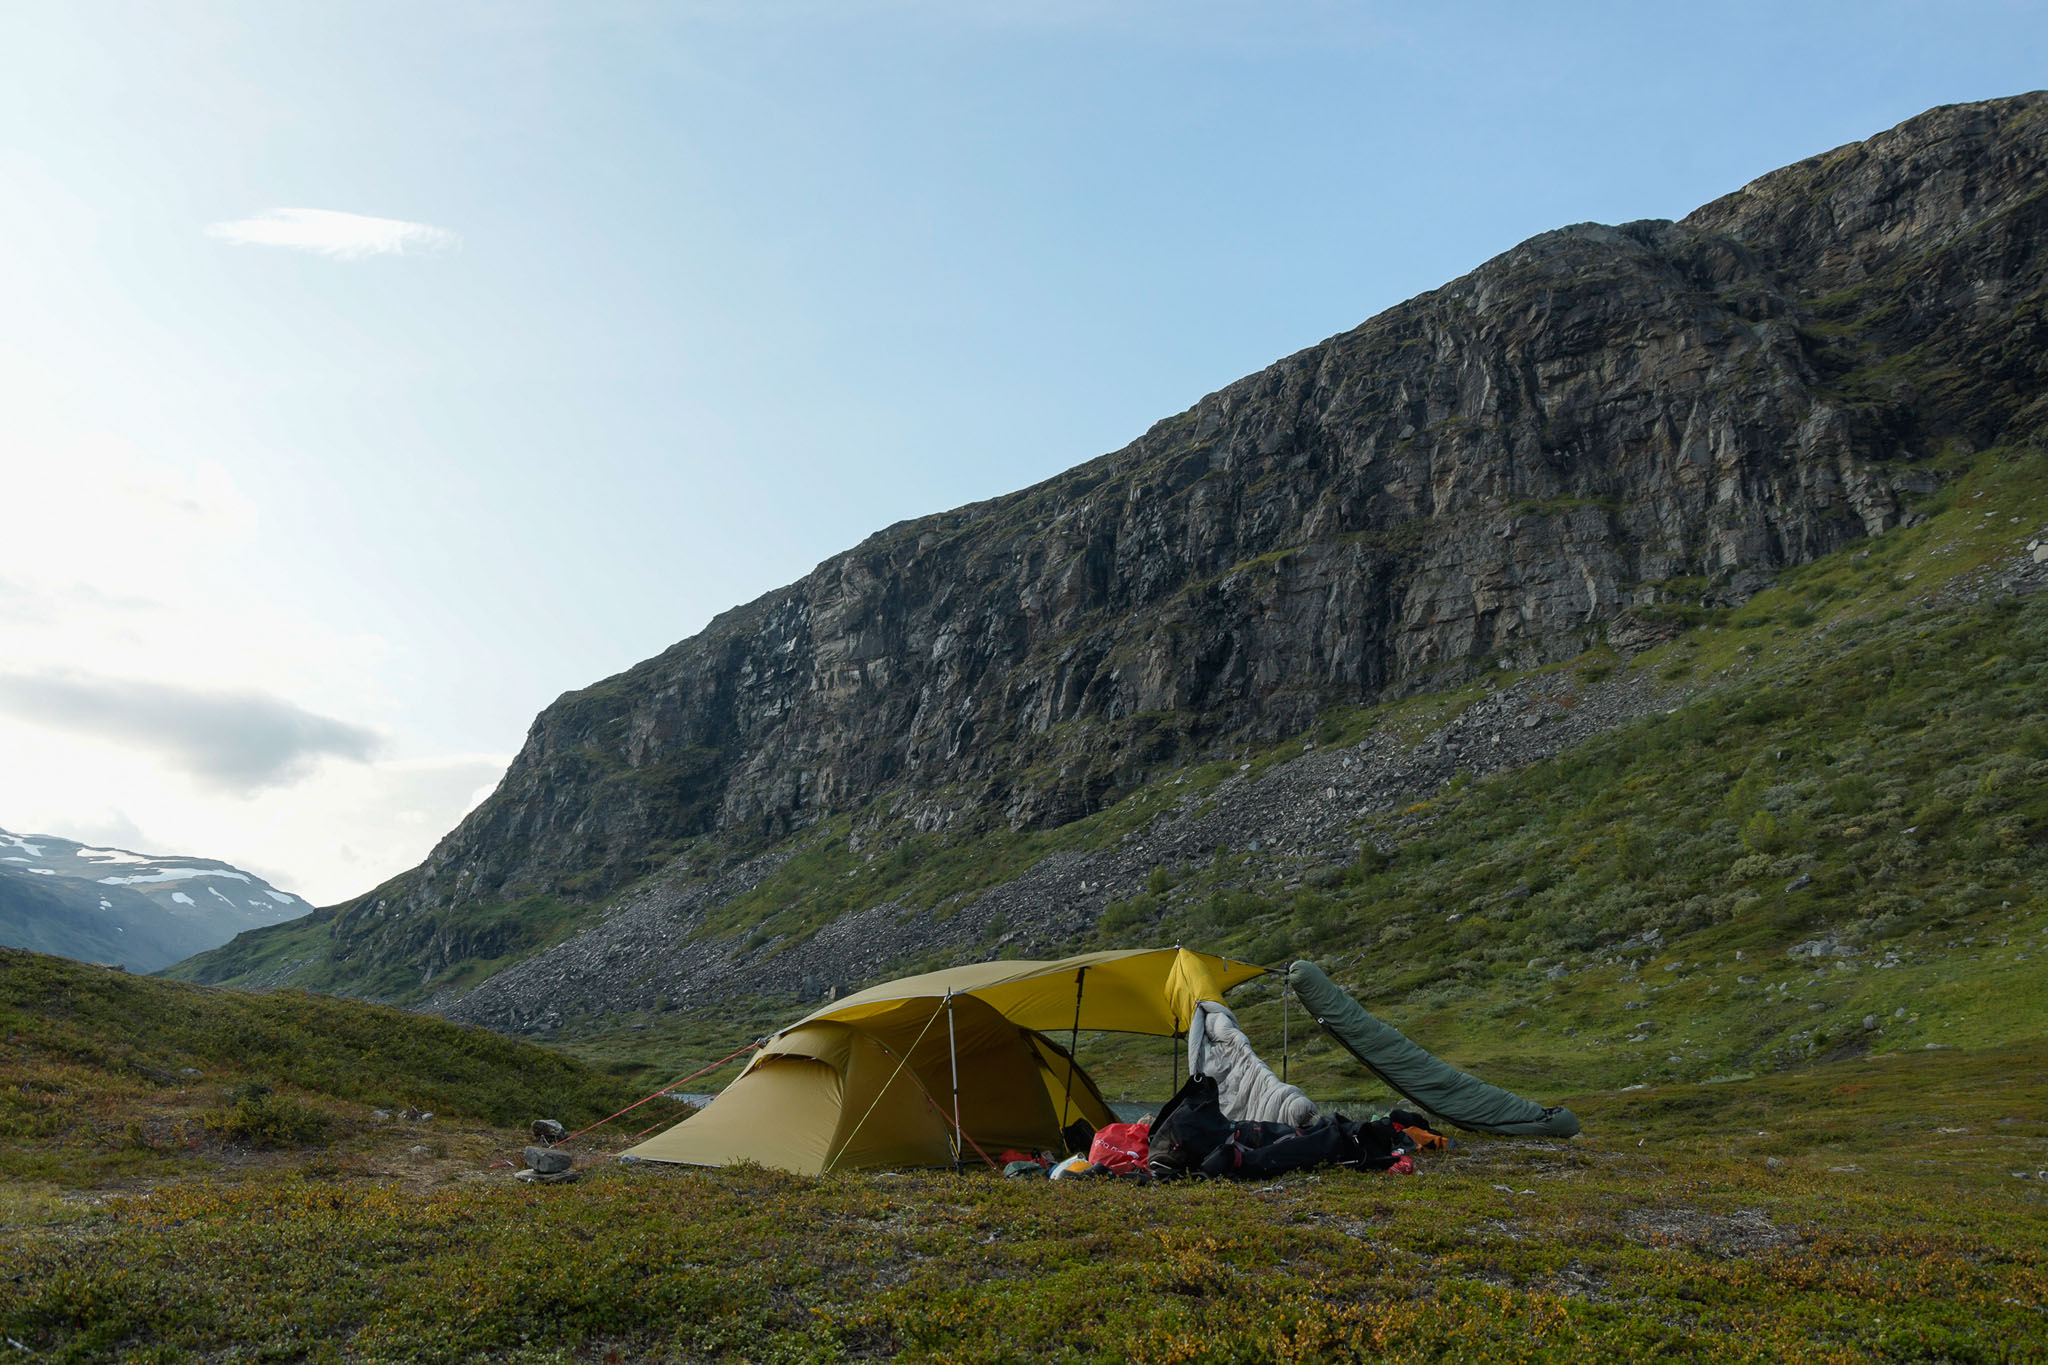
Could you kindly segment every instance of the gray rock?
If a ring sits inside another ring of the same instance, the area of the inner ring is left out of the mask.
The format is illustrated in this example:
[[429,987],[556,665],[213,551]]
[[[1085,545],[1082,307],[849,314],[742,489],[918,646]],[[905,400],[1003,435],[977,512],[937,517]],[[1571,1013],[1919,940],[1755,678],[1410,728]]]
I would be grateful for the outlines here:
[[1814,878],[1809,874],[1802,874],[1786,886],[1785,890],[1787,894],[1800,891],[1812,885]]
[[574,1166],[573,1156],[569,1153],[538,1146],[527,1146],[523,1152],[524,1160],[533,1171],[543,1175],[567,1171]]
[[568,1136],[568,1131],[562,1123],[549,1117],[533,1120],[530,1126],[530,1132],[533,1137],[543,1143],[550,1144],[556,1143]]
[[567,1183],[579,1179],[582,1172],[572,1169],[544,1172],[531,1169],[524,1169],[514,1173],[514,1179],[526,1183]]

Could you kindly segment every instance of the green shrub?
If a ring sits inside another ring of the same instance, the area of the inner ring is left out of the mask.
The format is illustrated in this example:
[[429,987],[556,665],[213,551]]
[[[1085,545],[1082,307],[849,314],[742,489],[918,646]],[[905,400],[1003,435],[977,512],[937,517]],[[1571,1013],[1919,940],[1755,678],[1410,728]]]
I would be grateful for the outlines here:
[[328,1116],[290,1098],[277,1096],[270,1086],[256,1081],[227,1089],[221,1107],[202,1116],[207,1129],[226,1142],[259,1149],[325,1146],[331,1124]]
[[1264,933],[1252,941],[1243,955],[1250,961],[1265,966],[1282,966],[1291,958],[1293,950],[1292,936],[1283,930],[1275,929]]

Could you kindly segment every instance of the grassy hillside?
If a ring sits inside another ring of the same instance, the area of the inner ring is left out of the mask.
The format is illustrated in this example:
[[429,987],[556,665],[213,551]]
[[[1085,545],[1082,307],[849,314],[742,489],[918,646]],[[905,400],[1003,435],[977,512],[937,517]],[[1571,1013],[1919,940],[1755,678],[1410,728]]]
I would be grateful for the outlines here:
[[475,985],[495,971],[560,942],[597,912],[594,906],[538,894],[512,903],[430,911],[424,920],[434,935],[473,947],[474,956],[453,955],[436,974],[425,975],[405,963],[387,963],[370,973],[338,951],[334,936],[336,915],[347,907],[329,907],[286,923],[242,932],[227,943],[161,969],[157,975],[202,984],[228,984],[263,989],[284,985],[303,990],[338,993],[395,1004],[414,1004],[433,994]]
[[[439,1120],[505,1126],[545,1115],[575,1123],[600,1116],[633,1098],[617,1081],[557,1052],[476,1029],[383,1007],[292,992],[259,994],[170,983],[26,952],[0,949],[0,1134],[0,1180],[30,1180],[81,1188],[124,1177],[156,1177],[203,1170],[252,1147],[333,1147],[381,1131],[372,1111],[432,1110]],[[407,1132],[431,1138],[431,1129],[412,1127]]]

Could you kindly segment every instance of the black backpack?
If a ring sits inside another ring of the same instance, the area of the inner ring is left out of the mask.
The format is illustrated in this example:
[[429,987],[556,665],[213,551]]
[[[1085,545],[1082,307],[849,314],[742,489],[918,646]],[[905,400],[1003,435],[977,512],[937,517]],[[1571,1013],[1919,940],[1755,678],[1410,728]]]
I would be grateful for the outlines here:
[[1235,1134],[1236,1126],[1221,1112],[1216,1079],[1205,1076],[1192,1076],[1155,1117],[1150,1132],[1148,1164],[1155,1179],[1171,1179],[1198,1169],[1209,1154]]

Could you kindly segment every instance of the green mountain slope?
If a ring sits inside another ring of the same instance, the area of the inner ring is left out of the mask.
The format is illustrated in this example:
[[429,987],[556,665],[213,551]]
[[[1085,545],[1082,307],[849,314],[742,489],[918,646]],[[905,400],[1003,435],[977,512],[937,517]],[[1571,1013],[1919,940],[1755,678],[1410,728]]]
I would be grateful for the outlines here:
[[374,1127],[373,1108],[430,1110],[447,1120],[503,1126],[546,1115],[574,1123],[602,1116],[633,1098],[619,1082],[555,1051],[442,1020],[375,1005],[292,992],[258,994],[160,981],[49,956],[0,948],[0,1134],[0,1176],[81,1185],[129,1174],[166,1173],[208,1164],[224,1147],[340,1140]]
[[[1357,857],[1336,863],[1248,849],[1156,868],[1145,891],[1115,903],[1076,948],[1182,942],[1260,962],[1315,958],[1369,1006],[1444,1054],[1535,1092],[1728,1077],[1839,1057],[1933,1047],[1984,1047],[2042,1035],[2048,1002],[2037,966],[2048,952],[2048,569],[2028,547],[2048,543],[2048,456],[1993,450],[1968,461],[1917,522],[1796,570],[1737,610],[1670,606],[1679,634],[1628,661],[1603,648],[1538,677],[1568,700],[1636,680],[1661,690],[1654,713],[1535,764],[1475,780],[1465,772],[1407,805],[1358,823]],[[863,862],[844,854],[788,863],[756,893],[771,923],[822,896],[824,919],[844,905],[936,898],[964,851],[933,838],[913,856]],[[604,1061],[711,1059],[794,1009],[784,996],[587,1019],[574,1046]],[[1503,678],[1365,715],[1333,714],[1319,731],[1327,746],[1377,726],[1423,744],[1460,711],[1517,682]],[[1109,1090],[1144,1099],[1167,1081],[1165,1045],[1083,1039]],[[1371,1094],[1356,1065],[1306,1028],[1297,1009],[1291,1023],[1294,1074],[1317,1095]],[[1167,778],[1068,835],[1112,847],[1185,789]],[[1271,986],[1252,984],[1235,999],[1262,1046],[1278,1051],[1282,1008]],[[1017,862],[1020,849],[998,836],[979,845],[984,868]],[[1308,736],[1244,760],[1277,769],[1309,742]],[[1013,836],[1037,857],[1044,836]]]

